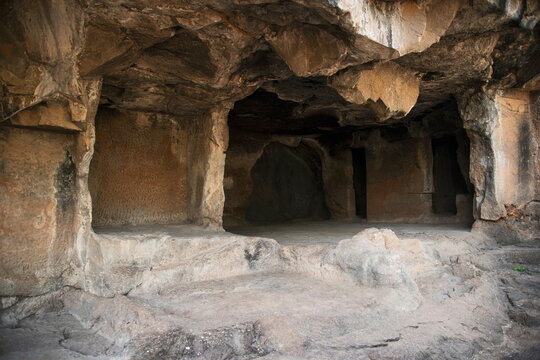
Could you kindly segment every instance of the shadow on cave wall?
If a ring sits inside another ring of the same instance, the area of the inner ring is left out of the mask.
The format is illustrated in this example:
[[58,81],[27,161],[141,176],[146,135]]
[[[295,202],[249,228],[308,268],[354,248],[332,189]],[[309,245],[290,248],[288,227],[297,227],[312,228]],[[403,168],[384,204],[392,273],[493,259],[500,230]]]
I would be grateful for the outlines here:
[[457,215],[456,194],[468,194],[467,184],[460,170],[458,159],[458,145],[455,136],[452,135],[432,140],[434,190],[432,201],[433,213],[440,215]]
[[246,214],[246,220],[254,222],[273,222],[297,219],[328,219],[330,215],[325,202],[322,175],[321,161],[317,153],[303,143],[296,147],[291,147],[275,142],[266,146],[262,155],[253,167],[251,173],[253,188]]
[[353,180],[355,196],[355,202],[356,214],[358,218],[367,219],[367,178],[366,159],[366,155],[365,148],[358,148],[352,149],[353,169]]

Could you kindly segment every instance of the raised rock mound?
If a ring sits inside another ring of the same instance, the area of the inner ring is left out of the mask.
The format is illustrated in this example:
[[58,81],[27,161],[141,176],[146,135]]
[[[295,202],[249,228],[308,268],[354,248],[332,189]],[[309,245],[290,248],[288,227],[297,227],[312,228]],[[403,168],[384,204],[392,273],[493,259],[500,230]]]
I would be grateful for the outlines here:
[[[55,358],[202,359],[227,358],[318,358],[323,359],[377,357],[381,358],[431,356],[445,358],[468,356],[489,359],[495,354],[512,354],[519,346],[498,333],[500,326],[536,326],[532,324],[512,325],[506,314],[507,300],[497,283],[499,267],[500,254],[470,246],[472,238],[439,238],[434,241],[398,237],[392,230],[369,228],[352,237],[332,244],[283,246],[270,239],[229,236],[220,236],[206,243],[198,238],[181,238],[177,227],[167,232],[162,231],[137,237],[138,246],[148,246],[148,242],[157,241],[157,249],[166,253],[180,250],[193,255],[185,260],[190,267],[174,266],[174,271],[158,267],[136,267],[141,274],[131,273],[127,279],[137,278],[126,294],[117,293],[108,298],[68,287],[50,296],[18,301],[2,312],[2,323],[17,327],[1,329],[3,358],[35,358],[39,352]],[[27,342],[29,331],[37,332],[42,340],[23,350],[20,345]],[[131,234],[125,233],[117,235],[100,235],[114,248],[114,241],[126,237],[126,245]],[[209,251],[223,264],[223,272],[217,264],[204,269]],[[120,279],[114,271],[109,271],[110,279],[104,278],[103,284],[113,284]],[[100,293],[122,288],[108,285],[103,288],[88,289]],[[148,252],[132,252],[142,265],[143,255],[154,256]],[[453,253],[460,242],[462,255],[458,261]],[[110,269],[119,268],[109,263]]]

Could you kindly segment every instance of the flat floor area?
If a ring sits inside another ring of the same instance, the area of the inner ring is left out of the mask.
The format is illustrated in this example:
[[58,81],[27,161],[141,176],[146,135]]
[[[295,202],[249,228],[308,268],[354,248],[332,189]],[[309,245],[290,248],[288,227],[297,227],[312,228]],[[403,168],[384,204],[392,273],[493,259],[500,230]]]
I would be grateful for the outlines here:
[[[457,239],[466,237],[470,235],[471,227],[465,224],[433,224],[411,223],[380,223],[361,221],[347,221],[328,220],[324,221],[294,221],[283,223],[253,224],[230,227],[225,227],[226,232],[238,235],[269,238],[274,240],[283,245],[335,244],[341,240],[350,238],[365,229],[369,228],[390,229],[403,238],[412,237],[420,239],[436,239],[442,237]],[[210,237],[223,236],[224,232],[220,230],[210,229],[190,224],[183,224],[179,225],[133,225],[93,227],[94,232],[101,235],[126,236],[130,238],[146,238],[167,235],[177,238]]]
[[449,236],[454,238],[464,236],[470,233],[470,226],[462,224],[416,224],[394,223],[374,223],[358,221],[330,221],[297,221],[286,223],[276,224],[254,225],[241,226],[226,228],[228,232],[239,235],[265,237],[274,239],[284,245],[293,245],[323,243],[336,243],[344,239],[350,238],[362,230],[373,227],[378,228],[385,228],[393,230],[400,237],[416,237],[418,238],[438,236]]
[[121,234],[144,237],[152,236],[156,236],[163,233],[179,238],[188,238],[204,236],[216,236],[223,235],[223,231],[212,229],[208,229],[200,226],[189,224],[177,224],[179,225],[169,224],[165,225],[159,224],[154,224],[150,225],[131,225],[105,226],[93,227],[93,231],[97,234],[108,235],[114,235]]
[[[188,225],[123,226],[97,228],[92,253],[100,255],[93,258],[97,273],[87,266],[89,276],[98,276],[108,287],[95,289],[125,289],[112,297],[100,296],[70,286],[47,299],[29,298],[11,307],[22,313],[36,301],[52,303],[48,309],[18,321],[15,326],[0,327],[0,359],[56,359],[60,360],[151,359],[318,359],[322,360],[353,359],[535,359],[539,350],[540,308],[539,296],[540,252],[537,248],[504,247],[476,237],[466,225],[392,224],[335,221],[301,222],[228,228],[229,233]],[[401,245],[390,252],[383,249],[349,247],[335,251],[340,240],[349,238],[369,227],[389,228],[399,236]],[[396,265],[409,281],[394,282]],[[393,282],[365,282],[362,273],[373,279],[386,279]],[[372,252],[369,262],[362,258],[365,249]],[[273,238],[282,245],[266,240],[257,237]],[[513,269],[518,265],[526,269],[521,272]],[[335,264],[335,255],[344,261]]]

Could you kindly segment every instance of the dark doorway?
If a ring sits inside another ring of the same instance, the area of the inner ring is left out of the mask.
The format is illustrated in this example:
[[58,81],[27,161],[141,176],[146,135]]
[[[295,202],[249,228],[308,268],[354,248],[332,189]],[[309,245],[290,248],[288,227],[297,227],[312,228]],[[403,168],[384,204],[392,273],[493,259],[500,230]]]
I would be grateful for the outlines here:
[[353,180],[355,195],[356,215],[361,218],[367,218],[367,201],[366,178],[366,157],[364,148],[358,148],[356,149],[352,149],[353,169]]
[[434,192],[432,198],[433,213],[443,215],[453,215],[457,214],[456,197],[457,194],[468,194],[466,182],[462,175],[459,167],[457,154],[458,146],[455,136],[447,136],[441,138],[432,140]]
[[246,211],[246,220],[251,221],[283,221],[295,219],[308,219],[312,218],[323,219],[329,219],[329,212],[326,206],[323,187],[321,160],[316,152],[306,145],[301,143],[298,147],[291,147],[278,143],[272,143],[266,146],[263,153],[252,169],[251,173],[253,188],[249,205]]

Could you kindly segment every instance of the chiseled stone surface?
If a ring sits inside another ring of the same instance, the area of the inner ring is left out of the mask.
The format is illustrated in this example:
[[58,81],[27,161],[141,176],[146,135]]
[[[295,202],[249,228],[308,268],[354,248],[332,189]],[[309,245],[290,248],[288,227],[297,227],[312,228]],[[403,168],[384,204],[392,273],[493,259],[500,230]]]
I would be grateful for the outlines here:
[[96,121],[96,136],[99,140],[96,145],[89,174],[89,186],[92,198],[93,224],[96,226],[134,224],[175,224],[185,223],[189,213],[188,180],[188,132],[184,124],[171,120],[170,116],[150,115],[146,113],[104,110],[99,112]]
[[2,128],[0,132],[0,155],[2,159],[2,171],[0,177],[0,212],[1,286],[3,295],[38,295],[60,286],[62,282],[61,274],[69,265],[69,254],[73,248],[73,241],[69,232],[73,219],[75,188],[75,167],[73,157],[74,137],[69,134],[47,133],[29,133],[26,129]]
[[538,141],[533,130],[530,95],[526,92],[520,91],[497,91],[491,92],[466,94],[461,99],[460,112],[472,143],[470,177],[476,188],[475,199],[479,219],[488,220],[498,220],[506,216],[506,207],[512,206],[520,208],[535,198],[535,185],[534,176],[538,171],[534,160],[538,151]]

